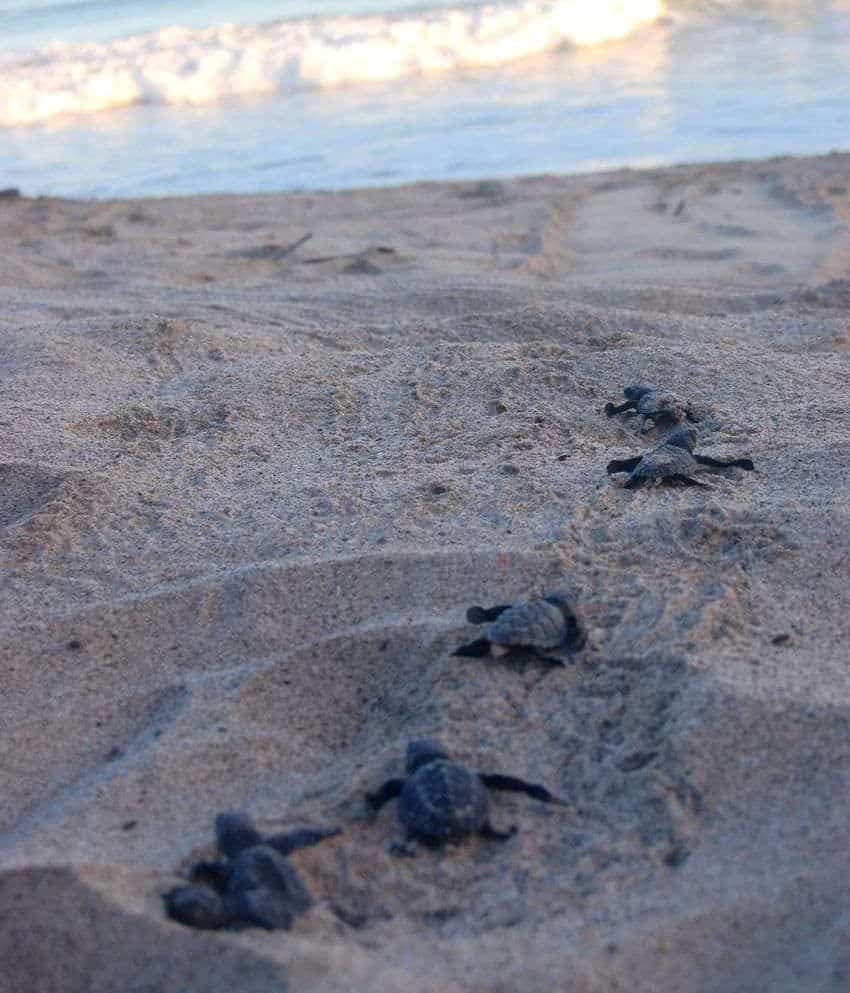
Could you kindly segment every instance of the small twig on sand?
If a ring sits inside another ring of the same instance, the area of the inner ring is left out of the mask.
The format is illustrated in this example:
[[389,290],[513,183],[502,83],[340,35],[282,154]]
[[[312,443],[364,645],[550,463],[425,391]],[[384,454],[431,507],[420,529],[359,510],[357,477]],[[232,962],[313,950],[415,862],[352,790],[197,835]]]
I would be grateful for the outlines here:
[[372,247],[368,247],[362,251],[323,256],[310,257],[302,260],[302,264],[318,264],[335,261],[354,260],[367,259],[370,254],[375,253],[387,255],[394,255],[397,251],[391,247],[383,246],[376,246]]
[[253,248],[228,252],[228,256],[232,258],[238,258],[279,262],[292,253],[313,237],[312,232],[308,232],[292,244],[285,246],[274,244],[268,244]]
[[292,244],[281,249],[278,254],[275,255],[275,260],[279,261],[296,250],[302,245],[309,241],[313,236],[312,232],[308,232],[303,236]]

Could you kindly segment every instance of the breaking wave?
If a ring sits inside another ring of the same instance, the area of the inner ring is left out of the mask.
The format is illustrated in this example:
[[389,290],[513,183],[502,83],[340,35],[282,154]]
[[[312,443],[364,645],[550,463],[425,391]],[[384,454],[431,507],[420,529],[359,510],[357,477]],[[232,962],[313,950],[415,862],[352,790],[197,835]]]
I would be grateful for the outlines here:
[[0,127],[30,124],[67,114],[88,114],[138,103],[206,104],[241,95],[380,82],[413,75],[464,68],[501,65],[570,45],[589,45],[621,38],[663,14],[663,0],[529,0],[430,10],[412,15],[310,18],[251,25],[219,24],[202,30],[173,26],[151,33],[101,43],[54,43],[37,51],[0,57]]

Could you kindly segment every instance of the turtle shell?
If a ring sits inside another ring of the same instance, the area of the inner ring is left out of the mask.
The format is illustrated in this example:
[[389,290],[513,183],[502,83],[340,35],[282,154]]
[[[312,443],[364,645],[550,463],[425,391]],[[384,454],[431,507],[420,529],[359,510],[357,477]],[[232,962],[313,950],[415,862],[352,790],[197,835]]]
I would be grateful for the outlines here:
[[493,644],[508,647],[516,647],[523,646],[545,651],[563,646],[568,638],[569,630],[568,620],[562,608],[546,599],[536,599],[525,603],[517,604],[502,612],[496,620],[491,623],[487,633],[488,640]]
[[226,899],[227,906],[234,918],[239,924],[264,928],[270,930],[280,929],[287,930],[291,927],[298,910],[292,906],[280,891],[265,887],[254,888],[230,895]]
[[303,883],[294,868],[286,858],[269,845],[261,844],[244,850],[230,863],[226,885],[226,894],[230,896],[252,890],[267,890],[276,893],[279,899],[285,901],[290,912],[299,913],[306,911],[311,905],[311,900]]
[[687,449],[673,445],[665,444],[652,450],[645,455],[631,473],[631,478],[649,482],[672,476],[689,476],[699,469],[698,463]]
[[428,842],[437,843],[461,839],[480,830],[487,823],[489,804],[486,789],[478,776],[462,766],[443,760],[437,760],[420,767],[406,782],[399,797],[398,814],[402,824],[412,836]]
[[632,384],[623,388],[623,393],[628,400],[633,402],[637,402],[644,396],[655,392],[656,388],[646,384]]
[[665,389],[655,389],[641,396],[637,403],[637,412],[645,416],[654,418],[663,417],[674,420],[680,420],[686,416],[688,405],[686,400],[673,392]]

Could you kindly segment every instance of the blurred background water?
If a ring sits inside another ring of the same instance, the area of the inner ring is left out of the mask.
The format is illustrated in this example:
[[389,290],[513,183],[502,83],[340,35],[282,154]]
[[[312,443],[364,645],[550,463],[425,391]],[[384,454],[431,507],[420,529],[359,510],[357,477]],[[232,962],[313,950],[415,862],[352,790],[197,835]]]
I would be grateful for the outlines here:
[[850,147],[850,0],[566,0],[509,0],[487,4],[466,0],[437,5],[407,0],[254,0],[237,7],[215,0],[180,6],[166,0],[0,0],[0,186],[17,186],[28,193],[104,197],[353,187],[438,179],[476,178],[818,152]]

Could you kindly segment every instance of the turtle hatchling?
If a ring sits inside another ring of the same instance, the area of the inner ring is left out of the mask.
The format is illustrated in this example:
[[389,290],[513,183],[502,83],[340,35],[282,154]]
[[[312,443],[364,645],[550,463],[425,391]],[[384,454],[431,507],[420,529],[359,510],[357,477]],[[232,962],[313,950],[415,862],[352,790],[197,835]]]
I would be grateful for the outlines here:
[[721,460],[693,453],[699,433],[693,428],[683,428],[674,432],[661,443],[648,451],[642,456],[608,462],[607,474],[629,473],[629,478],[624,484],[626,488],[635,488],[646,485],[666,485],[705,486],[691,477],[703,467],[722,469],[736,467],[750,471],[754,469],[754,463],[748,458]]
[[649,420],[656,424],[680,424],[683,420],[697,421],[698,419],[690,402],[667,389],[637,384],[624,387],[626,402],[618,406],[612,403],[606,404],[604,411],[608,417],[630,410],[635,410],[640,417],[639,433],[643,433]]
[[175,888],[164,895],[167,915],[176,921],[200,929],[259,927],[270,929],[288,929],[297,915],[309,909],[312,901],[302,881],[285,856],[299,848],[314,845],[341,832],[339,828],[308,828],[264,838],[245,814],[225,813],[217,816],[215,824],[217,849],[224,859],[195,863],[189,874],[190,885]]
[[545,787],[510,776],[499,774],[476,773],[459,764],[450,761],[448,754],[438,743],[428,740],[419,740],[408,743],[406,755],[406,778],[390,779],[375,792],[365,795],[368,803],[375,811],[394,798],[398,798],[398,818],[406,834],[406,843],[392,847],[394,854],[414,854],[416,843],[420,842],[430,847],[438,847],[446,843],[458,842],[474,834],[493,840],[504,841],[516,834],[516,827],[501,832],[492,826],[489,819],[488,788],[523,792],[539,801],[564,804]]
[[474,606],[468,609],[466,617],[470,624],[487,624],[484,637],[462,646],[454,652],[454,656],[500,658],[513,651],[524,650],[533,652],[544,661],[564,665],[569,661],[569,653],[581,650],[586,639],[583,627],[573,607],[566,597],[557,594],[511,605],[499,605],[488,608]]

